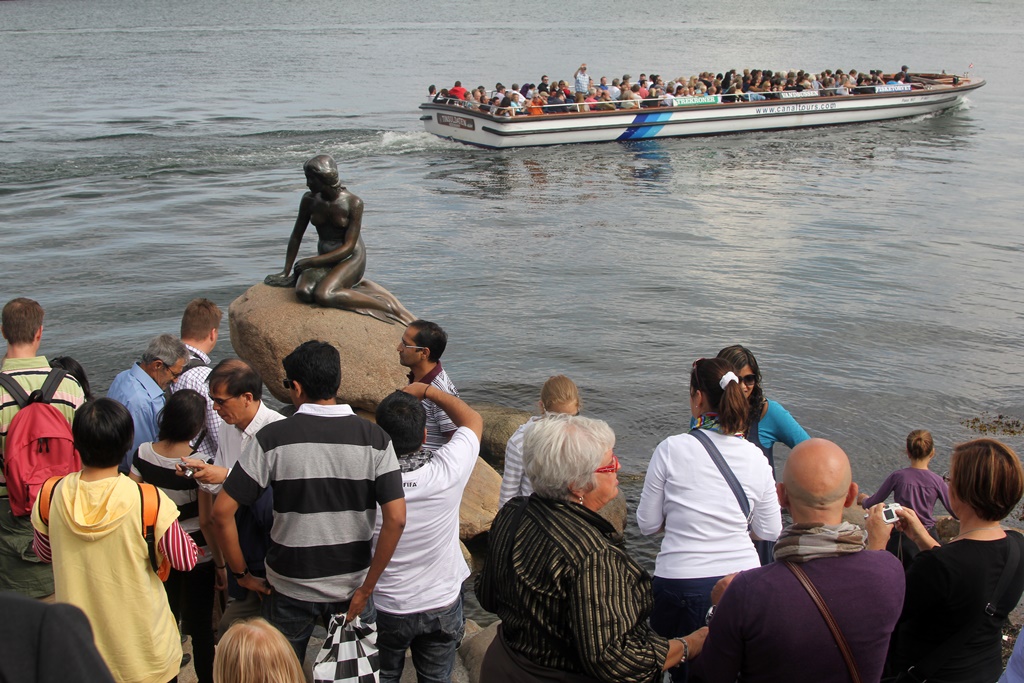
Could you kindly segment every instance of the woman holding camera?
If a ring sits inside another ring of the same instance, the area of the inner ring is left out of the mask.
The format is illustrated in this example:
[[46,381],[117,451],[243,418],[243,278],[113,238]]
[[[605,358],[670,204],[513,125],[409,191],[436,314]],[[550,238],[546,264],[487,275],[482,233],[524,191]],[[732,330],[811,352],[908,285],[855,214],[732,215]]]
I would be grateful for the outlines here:
[[[130,477],[137,481],[144,481],[160,488],[178,507],[180,524],[202,550],[195,568],[188,572],[171,571],[164,585],[174,618],[183,622],[185,631],[191,636],[195,670],[199,683],[213,683],[214,640],[212,618],[215,589],[226,589],[226,572],[224,562],[212,541],[212,495],[200,488],[187,469],[181,468],[182,458],[193,457],[205,434],[206,399],[194,390],[184,389],[172,394],[158,417],[158,441],[141,444],[133,457]],[[176,466],[183,472],[185,476],[176,474]]]
[[[1001,672],[1001,628],[1009,611],[1016,606],[1024,590],[1024,536],[1004,531],[999,522],[1009,514],[1024,495],[1024,472],[1014,451],[995,439],[978,439],[954,447],[948,479],[950,504],[960,521],[960,533],[943,547],[931,536],[914,511],[908,508],[897,509],[897,527],[922,549],[906,574],[907,587],[903,611],[893,636],[887,667],[894,680],[933,680],[948,683],[985,683],[997,680]],[[883,503],[870,508],[868,549],[883,550],[893,527],[882,520]]]

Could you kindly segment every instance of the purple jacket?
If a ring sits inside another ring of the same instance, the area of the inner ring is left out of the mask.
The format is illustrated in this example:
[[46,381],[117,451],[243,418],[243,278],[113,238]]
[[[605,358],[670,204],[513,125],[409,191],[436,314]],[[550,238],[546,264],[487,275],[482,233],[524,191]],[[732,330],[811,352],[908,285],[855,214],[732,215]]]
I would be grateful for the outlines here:
[[914,510],[925,527],[931,529],[936,524],[932,514],[936,501],[940,499],[947,511],[953,514],[950,505],[947,485],[940,476],[926,469],[906,468],[891,473],[882,484],[876,493],[864,501],[863,505],[865,509],[884,501],[892,493],[896,503]]
[[[816,606],[791,571],[779,561],[769,565],[740,573],[733,581],[717,607],[703,651],[693,662],[691,676],[707,683],[734,683],[740,673],[744,683],[813,683],[848,680],[847,668],[833,637]],[[902,609],[905,588],[903,567],[889,552],[864,550],[853,554],[810,561],[801,565],[826,602],[850,645],[864,683],[879,683],[891,635]]]

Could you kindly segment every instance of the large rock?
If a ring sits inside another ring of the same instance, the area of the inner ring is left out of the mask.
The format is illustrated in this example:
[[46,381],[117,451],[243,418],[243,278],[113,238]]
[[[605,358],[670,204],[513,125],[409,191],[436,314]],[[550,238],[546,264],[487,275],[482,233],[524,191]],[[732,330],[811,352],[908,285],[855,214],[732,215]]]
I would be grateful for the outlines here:
[[481,457],[491,465],[499,470],[503,471],[506,445],[508,440],[515,431],[530,418],[531,414],[525,411],[489,403],[472,403],[473,408],[480,413],[484,421],[484,430],[481,442]]
[[458,651],[460,657],[466,669],[470,683],[479,683],[483,659],[488,649],[496,636],[500,621],[496,621],[487,627],[471,636],[468,633]]
[[289,404],[290,399],[283,385],[284,373],[281,360],[301,343],[311,340],[328,341],[337,348],[341,356],[342,379],[338,394],[339,401],[372,412],[381,400],[396,389],[407,384],[406,370],[399,363],[396,348],[405,328],[398,324],[389,324],[368,316],[347,311],[302,303],[297,300],[293,289],[256,284],[235,300],[229,308],[231,342],[236,353],[259,372],[271,393],[279,400]]
[[598,514],[614,526],[618,533],[622,536],[627,522],[628,510],[625,494],[620,489],[616,497],[599,510]]
[[460,537],[464,542],[489,530],[497,512],[501,481],[501,476],[489,465],[483,459],[478,457],[474,470],[464,491],[460,508]]

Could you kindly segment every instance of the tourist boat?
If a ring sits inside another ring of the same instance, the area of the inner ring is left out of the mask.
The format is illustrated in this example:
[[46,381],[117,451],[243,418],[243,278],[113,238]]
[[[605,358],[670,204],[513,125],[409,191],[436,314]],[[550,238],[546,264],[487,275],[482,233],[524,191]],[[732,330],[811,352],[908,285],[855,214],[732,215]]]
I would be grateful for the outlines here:
[[778,99],[748,102],[723,102],[720,95],[674,98],[675,106],[507,117],[494,115],[457,104],[429,102],[419,105],[426,131],[438,136],[481,147],[500,148],[611,141],[625,141],[687,136],[694,136],[868,122],[935,113],[960,105],[967,93],[983,86],[984,80],[938,74],[912,74],[912,84],[879,85],[856,89],[874,92],[839,96],[811,90],[777,92]]

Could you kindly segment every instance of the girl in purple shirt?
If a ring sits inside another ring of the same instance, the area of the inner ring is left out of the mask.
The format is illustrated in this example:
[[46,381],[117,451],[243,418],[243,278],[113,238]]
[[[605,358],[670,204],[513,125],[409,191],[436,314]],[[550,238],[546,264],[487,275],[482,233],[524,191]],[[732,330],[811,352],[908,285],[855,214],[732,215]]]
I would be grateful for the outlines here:
[[[896,503],[913,510],[931,535],[938,540],[932,513],[937,500],[941,499],[946,510],[952,514],[947,486],[943,478],[929,470],[929,465],[935,454],[932,436],[927,430],[914,430],[908,435],[906,445],[910,466],[896,471],[889,475],[874,495],[860,494],[857,499],[865,509],[884,501],[891,493]],[[886,548],[902,560],[907,568],[919,551],[914,543],[910,542],[903,533],[896,531],[891,536]]]

